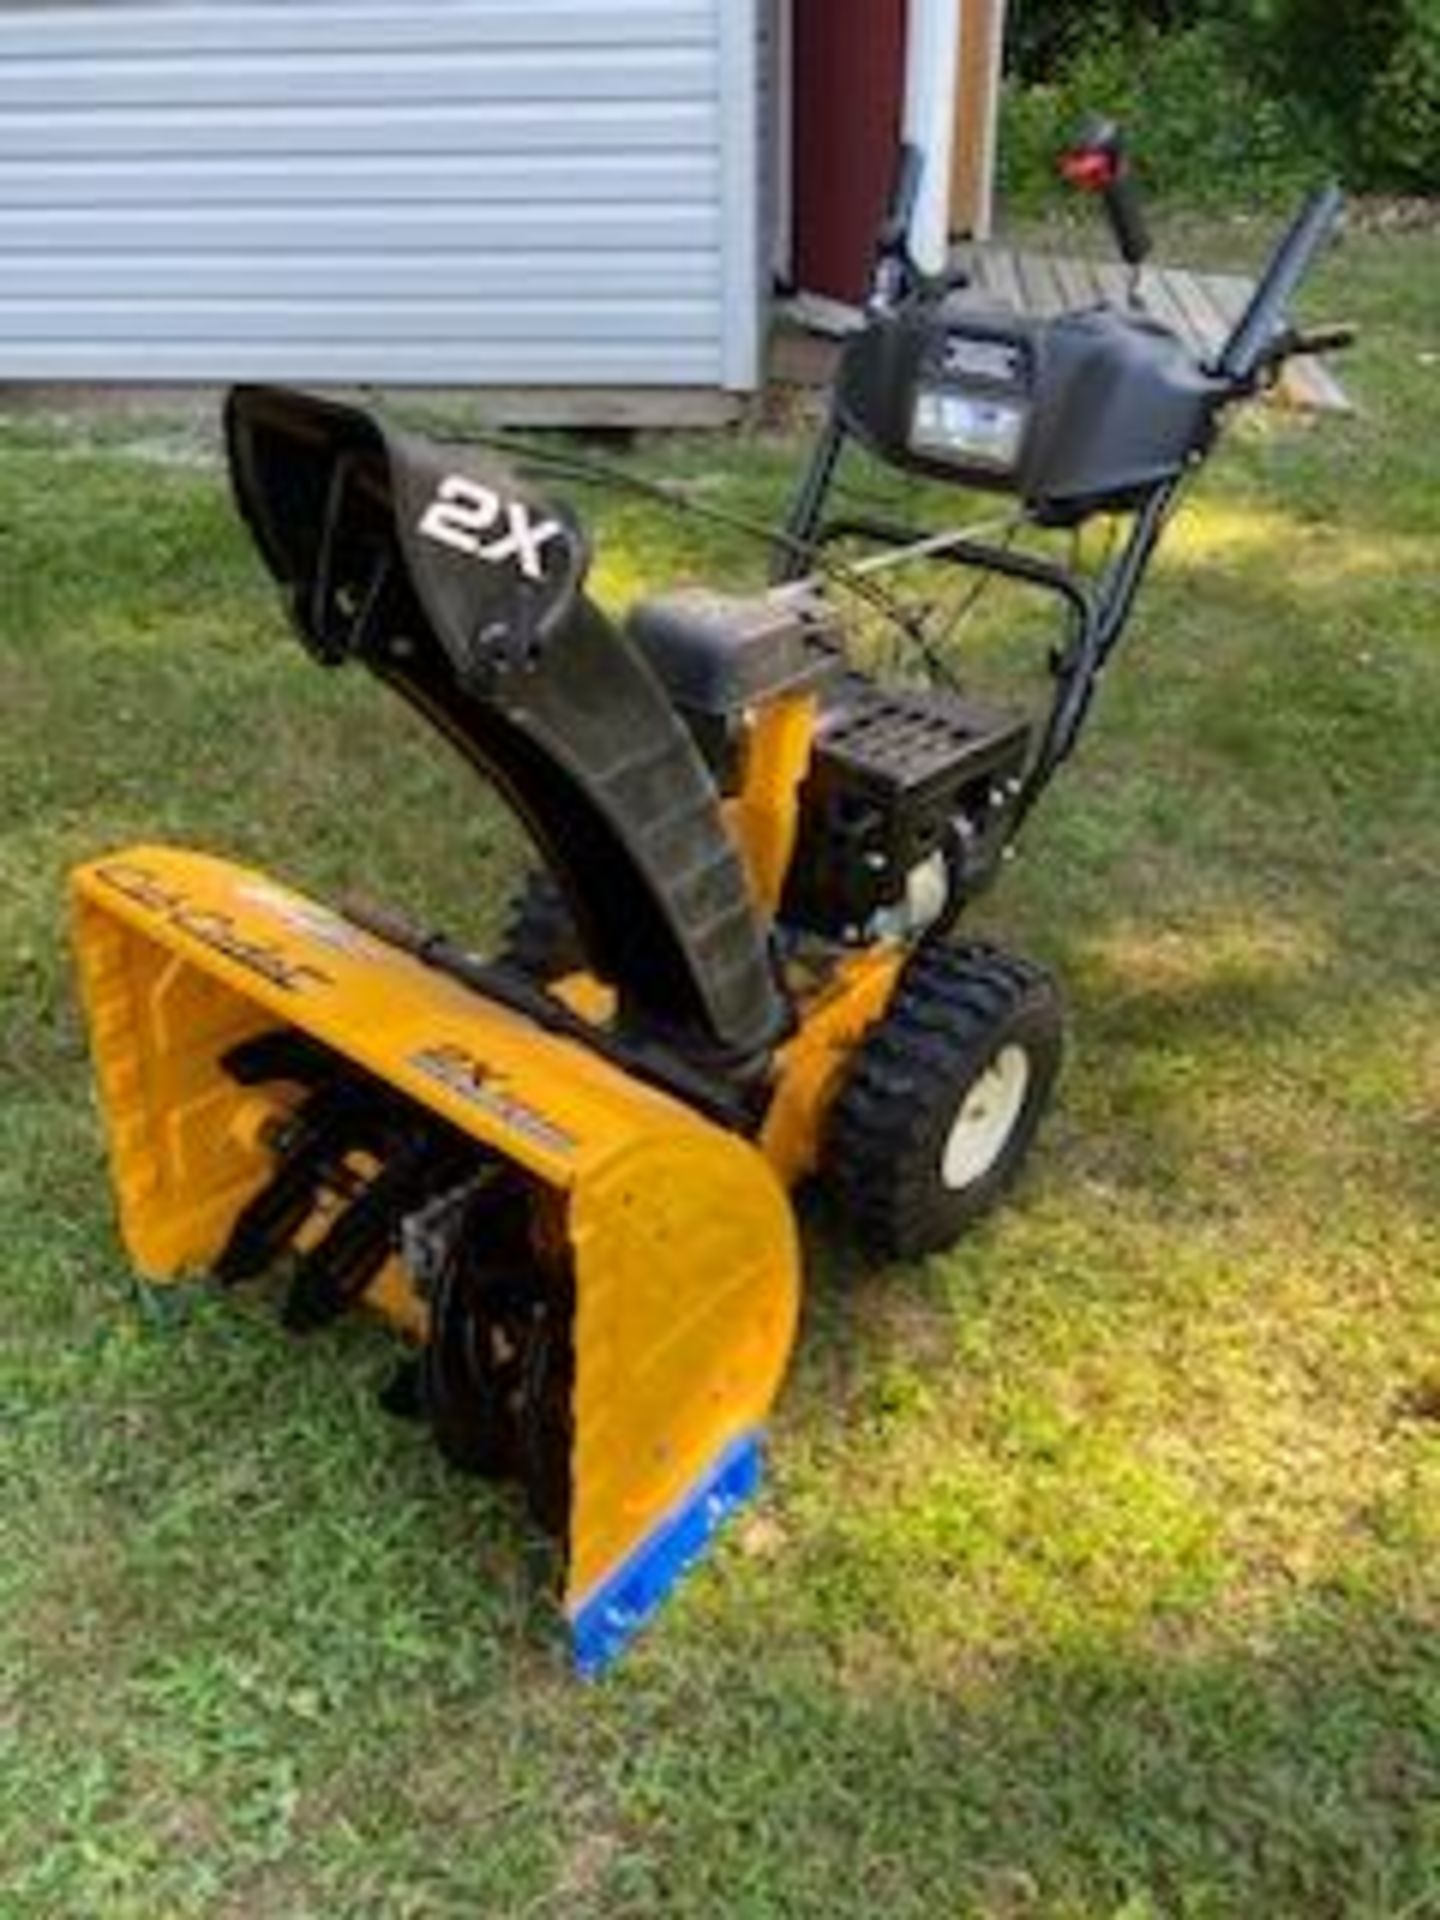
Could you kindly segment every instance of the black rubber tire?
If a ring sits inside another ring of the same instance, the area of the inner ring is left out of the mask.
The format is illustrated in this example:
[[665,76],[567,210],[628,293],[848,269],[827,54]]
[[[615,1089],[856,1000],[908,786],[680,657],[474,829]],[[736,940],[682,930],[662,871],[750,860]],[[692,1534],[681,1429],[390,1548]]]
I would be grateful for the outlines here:
[[559,886],[545,869],[533,869],[526,874],[509,909],[498,957],[545,984],[585,968],[586,962],[578,931],[569,906]]
[[[1017,1177],[1051,1097],[1063,1053],[1063,1009],[1057,987],[1045,970],[994,947],[972,944],[924,946],[909,962],[890,1007],[857,1049],[828,1120],[821,1154],[820,1181],[866,1251],[884,1258],[916,1259],[945,1249],[1001,1199]],[[1028,1069],[1018,1110],[993,1159],[967,1184],[948,1184],[943,1170],[953,1127],[968,1097],[1007,1047],[1022,1048]]]

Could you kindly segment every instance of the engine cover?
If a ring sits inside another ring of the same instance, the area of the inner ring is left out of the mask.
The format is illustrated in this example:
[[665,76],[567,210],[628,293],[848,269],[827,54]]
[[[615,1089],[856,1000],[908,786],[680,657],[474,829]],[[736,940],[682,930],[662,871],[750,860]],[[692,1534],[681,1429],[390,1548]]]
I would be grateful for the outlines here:
[[942,692],[881,689],[857,677],[848,680],[825,714],[802,799],[800,837],[781,914],[786,922],[835,939],[851,941],[874,937],[885,917],[907,911],[917,875],[941,867],[949,893],[993,866],[1030,752],[1031,730],[1027,718],[978,701]]

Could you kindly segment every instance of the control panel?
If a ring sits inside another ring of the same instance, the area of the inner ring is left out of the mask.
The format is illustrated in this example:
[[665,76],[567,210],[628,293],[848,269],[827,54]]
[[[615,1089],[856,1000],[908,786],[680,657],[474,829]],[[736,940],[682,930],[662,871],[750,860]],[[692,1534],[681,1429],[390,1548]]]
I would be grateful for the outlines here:
[[1018,473],[1032,409],[1034,359],[1027,340],[1001,338],[956,327],[937,331],[922,355],[915,387],[909,435],[911,450],[923,457],[966,469],[983,468],[1003,477]]

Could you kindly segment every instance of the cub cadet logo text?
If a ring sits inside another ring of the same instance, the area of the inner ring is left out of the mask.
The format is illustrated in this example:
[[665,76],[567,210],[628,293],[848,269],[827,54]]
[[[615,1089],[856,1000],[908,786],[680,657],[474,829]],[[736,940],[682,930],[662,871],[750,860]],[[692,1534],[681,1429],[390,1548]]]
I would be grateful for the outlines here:
[[411,1058],[410,1065],[521,1135],[551,1151],[568,1155],[578,1144],[571,1135],[517,1097],[498,1088],[489,1069],[461,1046],[446,1044],[425,1049]]
[[145,869],[123,863],[97,869],[97,877],[124,896],[163,918],[166,923],[285,991],[300,992],[309,986],[327,986],[333,984],[329,976],[316,967],[293,961],[279,948],[241,933],[231,916],[221,911],[196,906]]
[[948,338],[945,349],[945,372],[958,376],[1006,384],[1017,382],[1023,373],[1024,362],[1020,351],[1012,345],[953,333]]
[[[524,503],[506,500],[488,488],[457,475],[447,478],[419,524],[420,534],[463,555],[497,565],[513,559],[524,577],[539,583],[544,577],[543,554],[546,547],[564,535],[564,526],[554,519],[536,523]],[[503,522],[506,530],[488,538]]]

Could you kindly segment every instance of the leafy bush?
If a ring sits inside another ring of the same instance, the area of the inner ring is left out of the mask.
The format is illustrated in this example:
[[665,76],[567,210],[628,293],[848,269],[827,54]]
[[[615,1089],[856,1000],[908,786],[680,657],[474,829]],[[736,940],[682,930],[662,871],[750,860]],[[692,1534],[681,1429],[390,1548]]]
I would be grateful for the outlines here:
[[[1389,62],[1406,29],[1411,0],[1272,0],[1267,25],[1262,12],[1256,44],[1276,83],[1285,90],[1331,112],[1341,129],[1356,127],[1362,102]],[[1244,45],[1237,37],[1237,52]]]
[[1234,60],[1228,31],[1211,21],[1164,35],[1151,28],[1129,31],[1112,15],[1094,28],[1052,81],[1037,85],[1007,82],[1001,148],[1001,188],[1014,202],[1033,208],[1057,194],[1055,156],[1088,112],[1099,110],[1122,120],[1130,136],[1145,185],[1162,194],[1198,204],[1287,199],[1325,167],[1305,115]]
[[1368,95],[1360,125],[1360,154],[1365,175],[1372,184],[1432,193],[1440,192],[1440,11],[1428,9],[1412,21]]
[[1276,90],[1287,92],[1327,117],[1327,137],[1356,185],[1436,190],[1440,185],[1440,0],[1261,0],[1261,46]]
[[[1012,71],[1023,81],[1044,83],[1053,80],[1096,35],[1097,11],[1095,0],[1023,0],[1011,13],[1009,29],[1009,58]],[[1167,32],[1191,24],[1205,9],[1204,0],[1110,0],[1109,7],[1101,10],[1103,29],[1129,34],[1148,27]]]
[[1115,0],[1101,9],[1082,0],[1020,0],[1013,23],[1001,167],[1003,189],[1023,205],[1034,205],[1055,195],[1054,154],[1088,111],[1101,110],[1127,122],[1148,184],[1163,193],[1198,204],[1284,199],[1323,172],[1341,172],[1352,186],[1440,193],[1440,0]]

